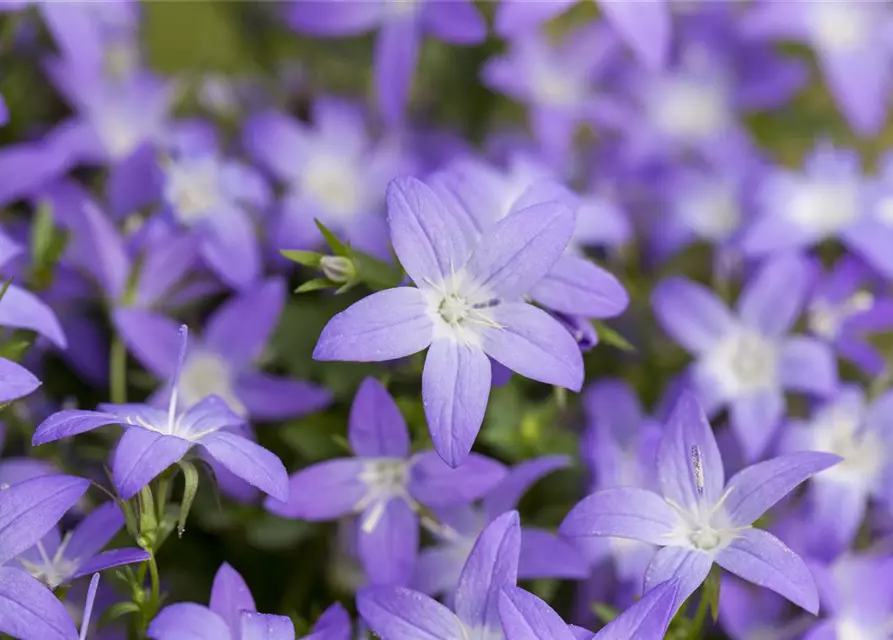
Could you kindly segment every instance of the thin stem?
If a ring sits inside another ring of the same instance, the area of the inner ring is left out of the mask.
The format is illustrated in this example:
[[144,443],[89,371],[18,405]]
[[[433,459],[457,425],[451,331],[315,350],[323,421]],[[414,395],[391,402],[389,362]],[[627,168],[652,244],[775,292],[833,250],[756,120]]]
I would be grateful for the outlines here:
[[160,601],[160,585],[159,574],[154,552],[149,550],[149,558],[148,562],[151,582],[151,590],[150,609],[153,618]]
[[127,402],[127,354],[125,346],[119,335],[115,335],[112,342],[110,357],[110,394],[111,402],[115,404],[123,404]]
[[689,640],[696,640],[701,637],[701,633],[707,613],[709,605],[709,595],[706,588],[702,588],[700,598],[699,605],[694,618],[692,622],[692,626],[689,632],[688,637]]

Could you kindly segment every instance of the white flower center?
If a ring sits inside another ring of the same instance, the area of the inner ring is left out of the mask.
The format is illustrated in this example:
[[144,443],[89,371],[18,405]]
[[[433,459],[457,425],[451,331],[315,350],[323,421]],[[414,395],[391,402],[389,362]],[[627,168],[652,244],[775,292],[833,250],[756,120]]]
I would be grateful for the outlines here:
[[392,18],[407,18],[413,15],[419,10],[419,6],[423,0],[388,0],[386,7],[387,14]]
[[21,564],[29,574],[47,585],[50,589],[54,589],[69,580],[79,568],[80,563],[74,559],[65,558],[64,554],[72,533],[68,532],[65,536],[51,558],[48,554],[42,541],[38,541],[35,546],[41,559],[39,564],[33,563],[27,560],[20,559]]
[[832,2],[816,2],[806,13],[813,43],[816,48],[829,53],[847,53],[858,49],[867,43],[872,27],[872,13],[862,10],[852,2]]
[[558,65],[539,64],[534,66],[530,80],[532,91],[540,103],[553,106],[569,106],[580,102],[585,94],[585,89],[579,79],[569,74]]
[[226,402],[230,409],[239,416],[245,416],[248,411],[234,391],[233,374],[228,362],[216,353],[204,351],[197,351],[188,356],[181,370],[178,387],[179,399],[183,406],[188,408],[207,397],[211,395],[216,395]]
[[683,142],[696,143],[708,140],[728,127],[733,122],[726,89],[723,85],[685,77],[665,78],[659,85],[649,104],[649,119],[662,132]]
[[808,320],[810,330],[817,335],[828,340],[836,339],[845,321],[856,314],[870,310],[874,304],[874,295],[867,291],[858,291],[839,304],[833,305],[824,300],[817,300],[811,307]]
[[408,492],[407,486],[409,477],[409,464],[407,460],[399,458],[384,458],[369,461],[365,464],[359,478],[367,485],[367,492],[354,508],[356,512],[361,512],[372,506],[361,522],[361,529],[367,533],[373,531],[380,521],[389,500],[397,498],[405,500],[411,505],[415,503]]
[[465,299],[454,293],[449,293],[441,302],[438,311],[442,319],[447,323],[456,327],[468,318],[472,310],[472,308]]
[[324,153],[310,162],[301,176],[302,189],[324,208],[326,212],[341,220],[351,219],[365,205],[359,187],[361,179],[348,161]]
[[447,337],[471,345],[478,345],[480,341],[479,328],[485,326],[501,328],[491,315],[491,310],[499,305],[499,300],[487,296],[471,283],[466,281],[464,273],[450,275],[442,283],[425,282],[424,290],[428,299],[429,313],[435,322],[435,332],[441,337]]
[[733,527],[723,506],[731,490],[727,489],[720,499],[714,504],[707,504],[702,495],[698,496],[696,504],[688,508],[680,506],[671,500],[665,499],[676,512],[679,519],[675,530],[667,534],[668,544],[708,552],[713,552],[725,547],[738,536],[739,531],[750,527]]
[[718,182],[702,189],[682,201],[682,211],[683,219],[695,234],[704,239],[712,241],[720,241],[728,239],[739,227],[741,219],[741,211],[736,191],[732,184]]
[[814,449],[836,454],[843,458],[842,462],[829,469],[821,475],[821,480],[835,481],[862,486],[870,485],[878,476],[885,466],[884,445],[875,432],[860,429],[862,417],[838,408],[829,410],[826,415],[819,418],[814,425]]
[[788,214],[791,220],[820,236],[832,235],[846,227],[859,217],[859,186],[853,181],[845,181],[827,182],[811,181],[800,185],[788,206]]
[[694,548],[707,551],[712,550],[718,547],[722,540],[721,533],[709,526],[703,527],[699,527],[691,531],[689,535],[689,540]]
[[733,398],[751,392],[769,388],[776,382],[779,357],[776,345],[757,333],[742,329],[721,341],[707,357],[707,365],[724,389],[727,398]]
[[219,164],[214,158],[206,157],[197,159],[188,159],[172,162],[166,170],[165,196],[180,221],[188,225],[199,220],[221,201]]
[[112,110],[101,115],[96,123],[96,128],[99,136],[109,155],[115,159],[122,159],[128,157],[137,147],[143,139],[142,131],[125,115]]

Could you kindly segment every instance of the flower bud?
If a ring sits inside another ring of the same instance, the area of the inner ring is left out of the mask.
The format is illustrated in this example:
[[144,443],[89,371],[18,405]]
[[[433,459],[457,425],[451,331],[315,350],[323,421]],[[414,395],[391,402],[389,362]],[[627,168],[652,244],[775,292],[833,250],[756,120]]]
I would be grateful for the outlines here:
[[348,258],[341,256],[323,256],[320,260],[320,268],[325,277],[336,283],[346,283],[356,277],[356,269],[353,261]]

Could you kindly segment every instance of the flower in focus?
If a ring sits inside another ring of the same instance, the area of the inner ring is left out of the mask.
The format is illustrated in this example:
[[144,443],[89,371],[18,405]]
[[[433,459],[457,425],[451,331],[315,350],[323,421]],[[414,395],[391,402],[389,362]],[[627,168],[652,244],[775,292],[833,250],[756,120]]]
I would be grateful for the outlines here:
[[660,492],[632,487],[620,487],[598,491],[583,500],[570,512],[560,528],[560,533],[568,537],[611,536],[641,540],[661,547],[650,563],[645,576],[645,589],[674,578],[680,580],[674,611],[702,584],[714,563],[747,580],[775,591],[811,613],[818,612],[819,598],[810,572],[803,560],[770,533],[753,527],[753,523],[775,504],[808,478],[840,462],[837,455],[815,452],[800,452],[782,456],[747,467],[725,482],[722,460],[708,421],[694,396],[686,393],[679,401],[668,422],[658,450],[657,465]]

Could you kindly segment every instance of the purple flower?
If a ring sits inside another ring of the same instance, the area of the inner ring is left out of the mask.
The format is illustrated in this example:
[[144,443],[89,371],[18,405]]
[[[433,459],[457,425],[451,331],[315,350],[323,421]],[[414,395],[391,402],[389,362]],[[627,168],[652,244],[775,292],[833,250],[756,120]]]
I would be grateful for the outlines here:
[[[428,527],[440,542],[422,551],[411,584],[413,588],[429,595],[451,594],[455,589],[475,541],[486,526],[500,515],[515,507],[529,487],[548,474],[570,465],[570,460],[564,456],[545,456],[520,463],[511,469],[504,479],[484,495],[481,507],[462,505],[435,509],[439,522]],[[578,550],[563,539],[544,529],[526,526],[521,529],[521,545],[518,574],[520,579],[564,578],[577,579],[586,577],[589,572]]]
[[[192,603],[179,603],[167,606],[151,621],[147,636],[152,640],[178,640],[187,636],[196,640],[295,640],[295,634],[292,620],[286,616],[258,613],[251,592],[241,575],[225,562],[217,571],[213,583],[208,607]],[[307,639],[320,640],[348,640],[350,636],[350,620],[341,605],[334,604],[322,615]]]
[[871,270],[860,260],[852,256],[845,256],[834,264],[833,268],[814,285],[807,311],[807,323],[811,333],[833,345],[841,357],[853,363],[870,375],[877,376],[881,374],[885,365],[883,355],[865,338],[893,329],[893,299],[883,293],[882,284]]
[[164,178],[164,198],[174,219],[184,226],[195,230],[201,239],[201,252],[206,261],[216,274],[230,286],[243,290],[252,285],[261,273],[261,256],[253,221],[249,209],[262,210],[268,206],[271,197],[268,186],[253,168],[234,160],[221,158],[212,150],[177,155],[163,164]]
[[28,395],[37,389],[41,384],[39,380],[25,368],[12,361],[0,357],[0,405],[4,405],[8,403]]
[[464,45],[478,44],[485,39],[487,30],[486,23],[472,2],[465,0],[423,0],[416,2],[392,2],[388,0],[349,0],[335,4],[310,0],[295,0],[290,4],[289,19],[292,27],[301,32],[318,36],[339,37],[363,33],[378,28],[375,49],[375,86],[378,105],[385,122],[392,126],[402,123],[422,43],[422,34],[427,32],[448,43]]
[[429,508],[468,503],[485,494],[503,479],[506,469],[499,463],[479,455],[471,455],[459,470],[450,468],[431,450],[410,455],[409,432],[396,404],[381,384],[373,378],[366,378],[359,388],[351,410],[348,435],[350,444],[357,457],[327,460],[293,474],[290,479],[290,497],[288,501],[268,500],[265,506],[279,516],[315,521],[331,520],[354,514],[359,516],[358,552],[369,580],[374,584],[406,584],[413,574],[418,548],[418,512],[420,505]]
[[560,527],[560,533],[568,537],[611,536],[641,540],[661,547],[651,562],[645,576],[645,589],[675,577],[681,581],[673,610],[678,609],[706,578],[714,562],[734,574],[776,592],[812,613],[818,610],[818,595],[809,570],[802,560],[773,535],[753,527],[753,522],[807,478],[841,461],[838,456],[825,453],[801,452],[779,457],[747,467],[725,482],[723,463],[708,421],[694,396],[686,393],[679,401],[668,422],[658,450],[657,467],[660,490],[656,492],[634,487],[621,487],[595,492],[574,507]]
[[594,635],[579,627],[569,627],[549,605],[534,595],[517,587],[508,587],[500,594],[499,613],[505,640],[573,640],[578,637],[594,640],[663,640],[672,616],[679,581],[675,579],[657,585],[651,589],[636,603]]
[[719,297],[707,288],[680,277],[667,278],[654,291],[652,302],[658,321],[672,337],[697,358],[690,370],[691,382],[709,416],[716,415],[724,406],[729,408],[731,425],[743,447],[746,459],[753,462],[764,451],[785,411],[785,388],[826,397],[837,387],[837,366],[833,353],[825,343],[812,337],[787,335],[801,311],[810,279],[809,263],[800,256],[782,256],[764,264],[744,289],[737,303],[737,314],[733,315]]
[[94,510],[72,530],[61,537],[58,529],[53,529],[35,545],[18,556],[17,560],[26,571],[52,589],[76,579],[105,569],[148,560],[150,555],[142,549],[128,548],[100,552],[124,525],[124,518],[119,506],[113,502],[109,502]]
[[[365,116],[360,106],[337,99],[317,99],[312,108],[312,125],[303,124],[282,113],[271,111],[256,114],[247,121],[244,130],[245,145],[255,160],[269,170],[287,189],[279,204],[278,217],[273,235],[278,247],[312,249],[322,244],[323,239],[313,220],[318,220],[356,247],[383,258],[389,256],[382,210],[382,195],[389,180],[409,169],[409,161],[396,138],[373,140],[368,133]],[[322,13],[339,9],[350,3],[332,5],[316,3],[312,11]]]
[[787,614],[789,607],[787,601],[774,592],[757,588],[736,577],[728,575],[721,580],[719,608],[719,620],[722,627],[732,640],[790,640],[801,637],[802,632],[814,624],[816,619],[812,616],[803,615],[789,620]]
[[814,3],[788,2],[777,0],[761,0],[743,18],[742,29],[749,37],[794,40],[810,45],[816,55],[830,91],[847,120],[857,133],[866,136],[878,133],[885,124],[891,83],[891,53],[887,45],[893,16],[885,3],[853,3],[840,0]]
[[479,536],[464,567],[455,594],[453,610],[422,594],[404,587],[382,586],[368,587],[357,594],[357,608],[362,618],[374,633],[390,640],[409,640],[422,637],[434,640],[451,640],[455,638],[502,638],[498,607],[501,590],[515,586],[517,578],[520,538],[519,517],[517,511],[510,511],[495,519]]
[[[642,62],[652,68],[659,68],[666,63],[670,51],[671,17],[669,4],[663,0],[648,0],[632,4],[615,0],[597,0],[600,10],[611,25],[625,40]],[[578,0],[552,0],[548,2],[531,2],[527,0],[502,0],[496,14],[495,31],[503,37],[514,36],[533,30],[543,22],[562,13],[569,7],[575,4]]]
[[[188,409],[212,394],[223,400],[232,412],[242,417],[268,421],[283,420],[300,416],[323,408],[331,402],[331,395],[327,390],[310,383],[271,375],[259,371],[258,361],[281,316],[286,294],[284,281],[274,278],[258,284],[253,290],[234,296],[221,305],[207,320],[201,339],[193,337],[179,373],[178,386],[179,402]],[[138,360],[158,378],[170,379],[178,367],[178,326],[165,316],[137,309],[119,309],[115,315],[115,324],[128,347]]]
[[19,638],[34,638],[60,640],[77,640],[78,633],[65,607],[53,593],[23,570],[12,565],[11,561],[51,530],[65,513],[80,500],[89,486],[89,481],[71,476],[51,475],[30,479],[0,491],[0,632]]
[[425,412],[435,449],[450,466],[459,467],[468,455],[484,417],[491,383],[491,367],[488,356],[517,373],[541,382],[579,390],[584,375],[581,353],[573,337],[546,312],[522,301],[522,296],[535,287],[561,256],[573,232],[574,215],[560,203],[536,204],[505,218],[478,236],[464,211],[440,199],[427,185],[413,178],[399,178],[390,183],[387,196],[392,243],[403,267],[417,287],[399,287],[375,293],[332,318],[324,329],[313,353],[316,360],[385,361],[411,355],[430,347],[421,381]]
[[821,529],[824,549],[834,555],[848,548],[852,543],[864,519],[870,497],[889,500],[893,497],[889,482],[893,472],[893,438],[889,433],[889,425],[893,417],[893,392],[887,392],[869,404],[862,389],[854,385],[846,385],[839,391],[838,395],[817,409],[809,421],[791,421],[784,433],[780,447],[785,451],[823,451],[839,455],[843,459],[841,463],[813,480],[809,485],[810,521]]
[[35,431],[32,442],[35,446],[88,431],[108,424],[121,424],[125,430],[115,450],[112,463],[113,480],[122,499],[129,499],[158,475],[182,458],[197,444],[203,453],[246,482],[279,499],[285,500],[288,496],[288,482],[286,470],[277,456],[248,439],[229,431],[245,422],[228,408],[224,400],[216,396],[208,396],[185,411],[178,411],[178,392],[180,373],[183,367],[187,343],[187,330],[185,325],[180,329],[179,362],[171,380],[171,391],[169,405],[166,411],[145,404],[101,405],[100,411],[64,410],[50,416]]

